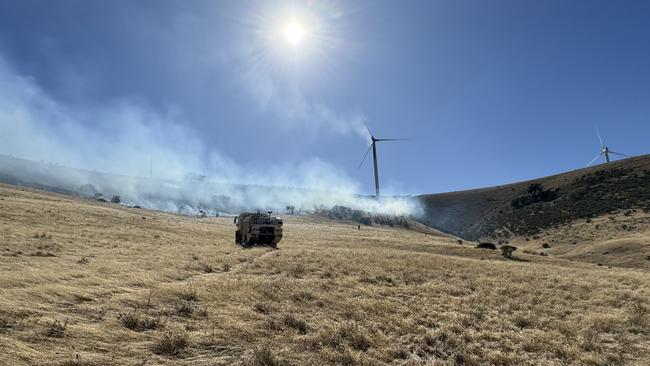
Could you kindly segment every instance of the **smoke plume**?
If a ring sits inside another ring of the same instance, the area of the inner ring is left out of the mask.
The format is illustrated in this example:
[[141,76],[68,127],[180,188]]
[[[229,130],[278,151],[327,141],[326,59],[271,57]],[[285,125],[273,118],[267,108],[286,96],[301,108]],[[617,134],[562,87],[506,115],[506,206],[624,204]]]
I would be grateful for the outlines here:
[[[6,156],[0,157],[0,180],[97,197],[119,195],[123,203],[154,209],[185,213],[195,213],[201,210],[211,213],[250,210],[284,210],[286,206],[293,206],[297,210],[308,211],[340,205],[371,212],[403,215],[417,213],[418,207],[414,200],[406,198],[387,198],[379,200],[359,195],[359,184],[351,179],[341,170],[318,158],[309,158],[295,163],[275,164],[264,170],[251,171],[215,150],[207,149],[195,133],[183,126],[183,114],[176,110],[159,111],[132,100],[124,100],[102,107],[70,107],[48,95],[34,80],[19,74],[0,56],[0,154],[15,156],[26,160]],[[330,113],[322,108],[321,113]]]

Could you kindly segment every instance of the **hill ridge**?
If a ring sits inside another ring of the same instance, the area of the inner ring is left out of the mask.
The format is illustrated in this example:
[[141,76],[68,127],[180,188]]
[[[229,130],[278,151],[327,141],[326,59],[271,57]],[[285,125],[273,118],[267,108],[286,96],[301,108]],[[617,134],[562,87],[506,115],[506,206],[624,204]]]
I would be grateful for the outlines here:
[[543,229],[563,224],[575,219],[593,217],[617,210],[639,209],[650,210],[650,155],[644,155],[595,166],[509,184],[468,190],[417,196],[424,208],[423,223],[446,232],[472,240],[506,238],[513,235],[532,235]]

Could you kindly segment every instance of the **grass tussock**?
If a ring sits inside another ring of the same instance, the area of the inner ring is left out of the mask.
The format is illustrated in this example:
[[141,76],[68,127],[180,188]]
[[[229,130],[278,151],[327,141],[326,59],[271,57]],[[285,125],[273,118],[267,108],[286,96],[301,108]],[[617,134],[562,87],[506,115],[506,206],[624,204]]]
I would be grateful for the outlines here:
[[56,338],[62,338],[65,334],[68,327],[68,322],[61,322],[57,320],[46,322],[43,334],[47,337]]
[[8,333],[12,331],[19,331],[24,329],[27,325],[27,321],[26,319],[27,315],[23,314],[24,315],[4,314],[0,314],[0,334],[4,334]]
[[244,366],[278,366],[285,365],[285,363],[278,360],[278,359],[274,354],[272,350],[269,346],[262,346],[254,349],[250,357],[245,361]]
[[305,334],[309,331],[309,327],[307,322],[293,314],[288,314],[283,317],[282,321],[284,325],[297,331],[301,334]]
[[300,334],[306,334],[309,332],[310,328],[307,322],[296,315],[291,313],[282,316],[272,317],[268,318],[268,325],[270,330],[277,331],[288,331],[293,330]]
[[345,344],[352,349],[365,352],[371,347],[371,342],[365,330],[356,323],[346,323],[334,329],[334,332],[327,334],[324,339],[324,344],[331,347],[338,348]]
[[126,328],[138,332],[150,330],[154,330],[162,327],[162,323],[158,317],[152,317],[135,311],[127,313],[120,313],[118,316],[118,321]]
[[208,308],[204,306],[200,306],[193,302],[189,301],[178,301],[173,310],[172,315],[188,318],[205,318],[209,316]]
[[273,310],[273,308],[271,304],[267,302],[259,302],[261,303],[256,303],[254,306],[255,311],[262,314],[270,314]]
[[195,287],[193,286],[188,286],[188,287],[182,290],[178,293],[178,297],[182,300],[189,302],[195,302],[199,301],[199,299],[197,291]]
[[158,355],[172,356],[176,356],[181,354],[189,345],[189,339],[188,335],[184,332],[180,331],[170,331],[163,334],[158,338],[155,341],[151,348],[152,352]]

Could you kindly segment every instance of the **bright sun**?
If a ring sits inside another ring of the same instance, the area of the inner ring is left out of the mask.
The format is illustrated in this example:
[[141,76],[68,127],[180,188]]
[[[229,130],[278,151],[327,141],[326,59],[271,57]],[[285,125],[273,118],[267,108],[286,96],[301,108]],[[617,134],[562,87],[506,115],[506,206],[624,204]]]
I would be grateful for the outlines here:
[[295,21],[288,23],[284,28],[284,36],[287,42],[294,46],[296,46],[304,40],[305,34],[305,30],[303,26],[299,23]]

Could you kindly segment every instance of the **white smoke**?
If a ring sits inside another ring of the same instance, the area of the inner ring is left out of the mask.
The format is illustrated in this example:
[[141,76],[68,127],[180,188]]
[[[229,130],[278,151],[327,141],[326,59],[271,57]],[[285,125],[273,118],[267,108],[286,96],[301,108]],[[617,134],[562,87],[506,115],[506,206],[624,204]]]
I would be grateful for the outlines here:
[[[0,161],[0,176],[6,180],[87,194],[98,192],[107,197],[118,193],[127,203],[153,209],[189,213],[202,209],[208,211],[281,210],[290,205],[299,210],[308,211],[340,205],[371,212],[403,215],[417,213],[418,206],[414,199],[403,198],[370,199],[359,195],[359,184],[351,179],[341,170],[317,158],[309,158],[295,163],[275,164],[262,171],[246,169],[217,151],[207,149],[192,131],[183,126],[183,115],[177,111],[155,111],[145,105],[126,100],[101,108],[72,108],[58,102],[41,89],[34,80],[18,74],[0,56],[0,153],[46,163],[39,164],[3,157]],[[342,129],[354,127],[326,108],[308,103],[291,110],[310,115],[322,115],[322,120],[330,124],[335,121]],[[152,165],[155,179],[148,179]]]

